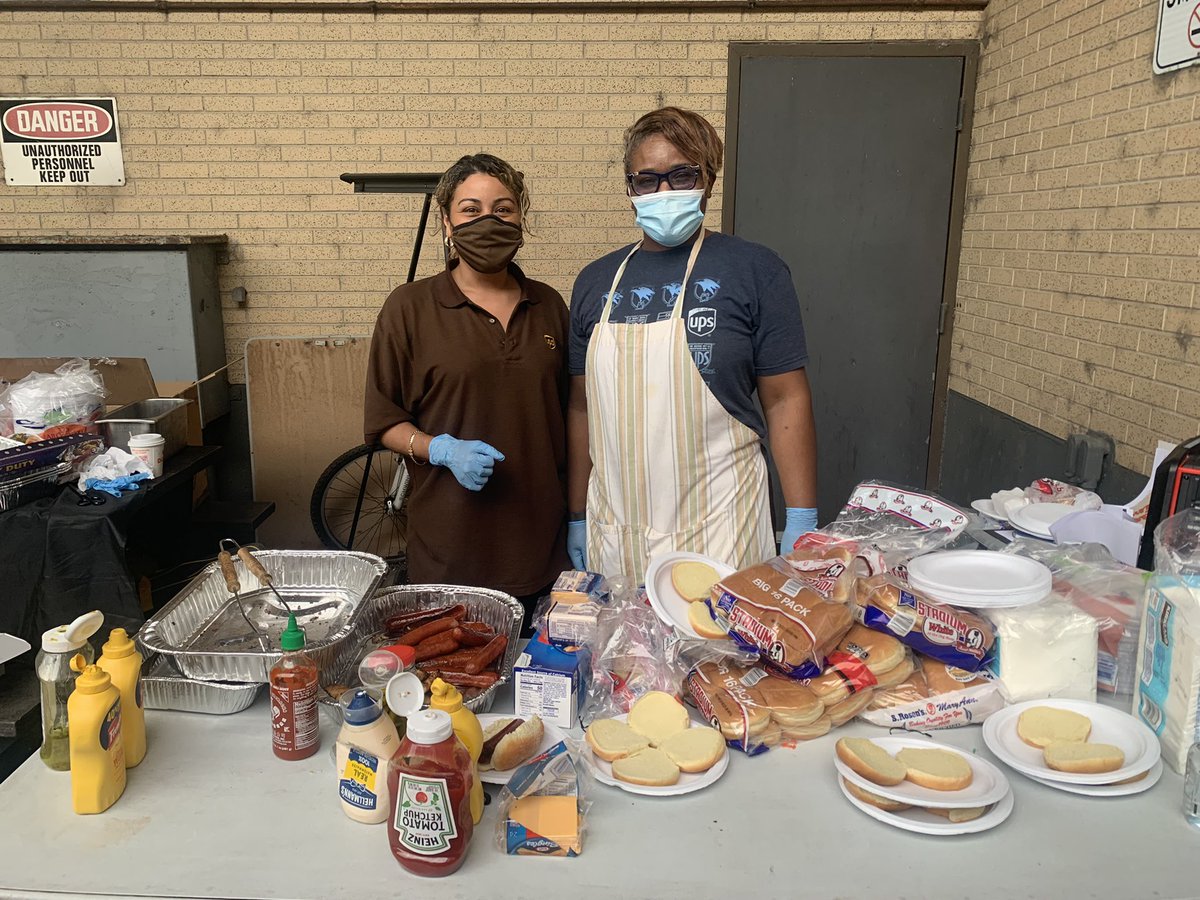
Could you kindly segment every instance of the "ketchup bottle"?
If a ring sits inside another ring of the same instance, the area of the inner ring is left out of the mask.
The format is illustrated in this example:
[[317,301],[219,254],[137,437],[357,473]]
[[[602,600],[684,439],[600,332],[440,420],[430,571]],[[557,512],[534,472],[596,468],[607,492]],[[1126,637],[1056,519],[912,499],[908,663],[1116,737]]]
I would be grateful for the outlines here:
[[272,726],[272,744],[275,756],[287,760],[299,760],[311,756],[318,750],[320,741],[318,708],[317,703],[318,669],[314,661],[304,652],[305,636],[292,614],[281,637],[281,644],[284,654],[269,673]]
[[449,714],[441,710],[428,709],[408,716],[406,734],[392,759],[388,778],[392,812],[388,824],[389,843],[393,854],[402,866],[414,874],[424,876],[444,876],[455,872],[463,863],[473,832],[473,822],[470,807],[470,791],[473,779],[471,756],[455,735]]

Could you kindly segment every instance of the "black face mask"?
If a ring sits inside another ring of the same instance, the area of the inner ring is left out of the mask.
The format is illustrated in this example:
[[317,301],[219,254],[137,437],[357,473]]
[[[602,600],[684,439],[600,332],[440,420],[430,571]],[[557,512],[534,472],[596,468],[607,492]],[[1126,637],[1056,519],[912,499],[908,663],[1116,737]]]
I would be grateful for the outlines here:
[[451,235],[452,245],[464,263],[480,273],[495,274],[505,269],[515,256],[523,241],[523,232],[519,225],[505,221],[494,215],[485,215],[453,227]]

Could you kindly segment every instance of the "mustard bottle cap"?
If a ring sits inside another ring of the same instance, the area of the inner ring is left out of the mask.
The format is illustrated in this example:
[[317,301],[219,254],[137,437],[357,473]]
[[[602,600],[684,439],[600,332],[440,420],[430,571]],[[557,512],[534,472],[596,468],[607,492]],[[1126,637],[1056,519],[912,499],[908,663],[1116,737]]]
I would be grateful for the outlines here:
[[111,678],[105,671],[95,664],[87,664],[83,654],[76,654],[71,661],[71,669],[81,673],[75,681],[74,690],[86,694],[100,693],[108,689],[111,685]]
[[454,713],[463,708],[461,693],[456,686],[447,683],[440,678],[435,678],[430,687],[430,708],[443,710],[449,713]]
[[109,639],[102,647],[102,654],[109,659],[118,659],[132,655],[136,650],[136,645],[123,628],[115,628],[111,630]]

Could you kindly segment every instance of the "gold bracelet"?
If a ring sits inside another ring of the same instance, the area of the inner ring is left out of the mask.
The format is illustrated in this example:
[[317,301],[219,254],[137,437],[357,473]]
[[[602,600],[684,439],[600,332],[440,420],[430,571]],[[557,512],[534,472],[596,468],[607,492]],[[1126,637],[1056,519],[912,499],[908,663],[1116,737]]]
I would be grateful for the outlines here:
[[426,465],[427,463],[418,459],[415,455],[414,448],[415,439],[420,432],[419,428],[410,435],[408,450],[408,457],[417,465]]

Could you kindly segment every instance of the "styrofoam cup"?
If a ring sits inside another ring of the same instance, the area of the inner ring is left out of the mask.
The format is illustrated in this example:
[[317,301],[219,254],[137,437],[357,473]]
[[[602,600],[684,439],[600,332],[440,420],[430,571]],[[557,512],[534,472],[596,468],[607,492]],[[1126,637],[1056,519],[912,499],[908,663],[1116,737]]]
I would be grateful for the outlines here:
[[165,440],[161,435],[154,433],[131,435],[129,442],[129,452],[134,456],[142,460],[150,469],[153,479],[162,477],[164,465],[164,454]]

